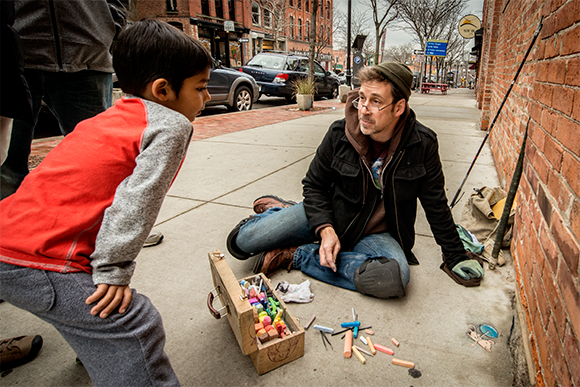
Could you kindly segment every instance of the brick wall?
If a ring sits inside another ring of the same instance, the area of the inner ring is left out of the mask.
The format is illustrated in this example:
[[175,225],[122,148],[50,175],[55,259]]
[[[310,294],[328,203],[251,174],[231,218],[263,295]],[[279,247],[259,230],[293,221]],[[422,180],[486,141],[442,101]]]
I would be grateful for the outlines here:
[[487,129],[508,89],[542,16],[543,28],[513,89],[490,135],[490,143],[502,185],[507,189],[510,183],[526,124],[529,118],[529,134],[523,171],[516,208],[515,229],[511,250],[514,257],[520,295],[526,315],[536,372],[536,381],[539,386],[580,386],[580,302],[579,279],[580,231],[580,0],[486,0],[483,13],[484,39],[477,100],[482,110],[482,128]]

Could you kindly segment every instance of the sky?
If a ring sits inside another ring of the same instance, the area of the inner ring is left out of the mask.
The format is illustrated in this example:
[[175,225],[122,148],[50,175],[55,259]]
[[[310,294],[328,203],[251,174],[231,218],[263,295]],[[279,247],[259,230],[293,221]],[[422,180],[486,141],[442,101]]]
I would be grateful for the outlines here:
[[[394,28],[388,28],[385,44],[385,47],[391,46],[395,46],[408,43],[413,43],[413,37],[406,32],[402,31],[398,31]],[[465,15],[472,14],[477,16],[481,21],[482,17],[483,5],[484,0],[469,0],[468,4],[466,8]],[[339,7],[346,15],[347,11],[347,0],[334,0],[334,7]],[[358,10],[367,9],[370,15],[371,10],[361,5],[360,1],[365,2],[365,0],[352,0],[351,6],[353,10],[356,6]],[[374,34],[374,27],[369,28],[369,34]],[[417,44],[416,48],[420,48]]]

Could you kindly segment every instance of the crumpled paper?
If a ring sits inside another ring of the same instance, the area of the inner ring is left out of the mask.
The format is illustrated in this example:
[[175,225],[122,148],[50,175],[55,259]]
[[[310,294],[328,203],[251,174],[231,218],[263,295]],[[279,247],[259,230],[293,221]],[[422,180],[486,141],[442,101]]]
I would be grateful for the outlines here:
[[276,287],[276,291],[280,294],[280,298],[285,302],[308,303],[312,301],[314,297],[310,290],[311,283],[308,279],[300,284],[291,284],[286,281],[280,281]]

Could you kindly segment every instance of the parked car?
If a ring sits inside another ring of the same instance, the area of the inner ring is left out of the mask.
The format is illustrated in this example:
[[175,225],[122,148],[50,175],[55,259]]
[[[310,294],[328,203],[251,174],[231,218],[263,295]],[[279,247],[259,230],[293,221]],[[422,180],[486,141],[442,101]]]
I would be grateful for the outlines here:
[[[339,77],[340,84],[346,84],[346,77],[348,70],[345,70],[345,72],[342,72],[338,74],[338,79]],[[352,78],[351,81],[352,83]]]
[[[230,111],[239,111],[250,110],[259,97],[259,88],[256,82],[252,76],[233,69],[222,66],[220,61],[214,59],[214,66],[210,71],[210,80],[208,83],[208,91],[211,96],[211,100],[205,106],[226,105]],[[113,73],[113,87],[119,88],[117,77]]]
[[250,110],[254,102],[258,100],[260,94],[258,85],[252,76],[239,71],[222,66],[220,61],[214,60],[214,67],[210,73],[210,80],[208,84],[208,89],[211,99],[205,106],[226,105],[230,111],[237,111]]
[[[283,53],[269,53],[260,53],[253,57],[246,65],[241,67],[240,71],[250,75],[255,79],[260,89],[260,94],[271,96],[285,97],[288,101],[292,101],[294,97],[293,82],[300,78],[308,77],[309,59],[305,56]],[[314,66],[314,74],[316,86],[316,96],[324,96],[328,98],[333,99],[338,96],[338,87],[340,83],[338,79],[332,76],[330,72],[324,70],[320,64],[315,61]]]

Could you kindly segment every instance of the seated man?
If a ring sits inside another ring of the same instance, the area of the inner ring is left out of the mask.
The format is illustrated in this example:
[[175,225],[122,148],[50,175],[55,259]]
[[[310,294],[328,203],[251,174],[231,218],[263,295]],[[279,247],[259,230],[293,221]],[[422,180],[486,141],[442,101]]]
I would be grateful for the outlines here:
[[414,228],[418,198],[421,202],[436,241],[442,248],[446,272],[456,280],[464,281],[466,286],[478,284],[484,273],[481,264],[467,256],[457,231],[447,201],[436,133],[416,121],[415,113],[407,106],[414,74],[405,66],[395,63],[384,63],[363,69],[359,74],[361,88],[349,93],[344,119],[334,122],[320,145],[303,181],[303,202],[296,205],[273,196],[261,197],[254,202],[255,216],[242,220],[228,236],[228,249],[235,258],[245,259],[257,254],[254,272],[270,273],[282,266],[300,269],[303,273],[327,283],[381,298],[403,297],[410,278],[409,264],[419,264],[412,251],[415,238]]

